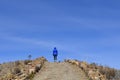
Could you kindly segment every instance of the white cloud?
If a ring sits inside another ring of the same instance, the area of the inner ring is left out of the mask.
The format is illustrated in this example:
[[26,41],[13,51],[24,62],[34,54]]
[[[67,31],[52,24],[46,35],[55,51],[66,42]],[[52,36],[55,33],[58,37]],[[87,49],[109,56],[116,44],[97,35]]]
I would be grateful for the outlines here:
[[[57,47],[61,50],[69,52],[73,53],[71,52],[75,52],[75,49],[74,51],[75,47],[71,45],[58,43],[53,41],[48,40],[44,40],[38,39],[40,40],[36,39],[25,38],[19,37],[7,36],[3,38],[6,39],[10,41],[14,41],[19,43],[20,42],[24,43],[25,44],[29,44],[38,46],[50,48]],[[71,49],[70,50],[70,48],[71,48]]]

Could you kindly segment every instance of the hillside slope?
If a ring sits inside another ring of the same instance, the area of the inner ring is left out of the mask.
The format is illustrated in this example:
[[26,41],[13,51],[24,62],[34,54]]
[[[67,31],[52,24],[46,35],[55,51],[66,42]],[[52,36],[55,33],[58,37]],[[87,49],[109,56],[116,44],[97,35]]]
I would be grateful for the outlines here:
[[19,61],[11,62],[0,64],[0,80],[120,80],[120,70],[119,70],[105,66],[100,65],[93,63],[88,63],[83,61],[73,60],[66,60],[62,62],[58,62],[52,63],[54,62],[48,62],[45,57],[41,57],[33,60],[29,60]]
[[54,63],[46,62],[45,64],[39,73],[37,74],[36,75],[33,80],[88,80],[88,79],[85,75],[85,74],[78,66],[69,64],[69,63],[64,62],[58,63]]

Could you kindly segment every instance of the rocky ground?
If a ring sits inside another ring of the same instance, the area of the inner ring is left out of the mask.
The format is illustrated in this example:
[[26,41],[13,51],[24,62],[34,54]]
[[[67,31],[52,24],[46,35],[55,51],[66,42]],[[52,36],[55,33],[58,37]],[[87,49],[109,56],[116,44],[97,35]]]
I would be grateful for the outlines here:
[[0,80],[31,80],[34,76],[41,68],[45,61],[48,61],[43,57],[39,58],[38,58],[34,60],[28,60],[22,61],[18,61],[6,63],[1,64],[0,67]]
[[66,60],[62,62],[58,62],[52,63],[54,62],[49,62],[43,57],[41,57],[34,60],[30,60],[18,61],[6,63],[0,64],[0,80],[120,80],[120,71],[113,68],[106,67],[104,66],[98,65],[94,63],[89,64],[89,63],[83,61],[73,60]]

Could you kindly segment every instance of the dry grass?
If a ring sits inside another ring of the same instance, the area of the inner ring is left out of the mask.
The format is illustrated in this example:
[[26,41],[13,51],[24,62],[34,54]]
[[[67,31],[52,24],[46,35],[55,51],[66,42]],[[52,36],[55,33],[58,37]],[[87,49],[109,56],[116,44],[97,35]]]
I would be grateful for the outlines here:
[[[46,59],[42,57],[40,58],[38,58],[34,60],[17,61],[13,62],[4,63],[0,65],[0,80],[13,80],[18,79],[19,80],[19,79],[24,80],[28,79],[26,80],[33,80],[31,79],[35,76],[33,75],[37,72],[39,72],[40,68],[35,66],[39,65],[43,65],[44,61],[46,61]],[[31,74],[30,72],[29,74],[29,71],[30,69],[34,69],[35,71],[36,72]]]
[[74,64],[72,65],[77,65],[78,66],[85,72],[86,76],[88,76],[90,80],[96,80],[95,78],[97,78],[97,80],[115,80],[120,80],[120,71],[116,69],[112,68],[111,68],[107,66],[97,65],[99,64],[93,63],[89,64],[89,63],[76,60],[66,60],[64,61]]

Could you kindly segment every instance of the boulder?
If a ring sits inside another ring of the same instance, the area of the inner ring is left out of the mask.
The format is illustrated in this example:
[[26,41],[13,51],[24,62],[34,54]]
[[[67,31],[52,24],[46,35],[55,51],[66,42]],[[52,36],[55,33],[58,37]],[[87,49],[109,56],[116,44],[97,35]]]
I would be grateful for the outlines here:
[[65,60],[65,62],[68,62],[76,65],[79,66],[80,64],[78,61],[74,60]]
[[35,68],[31,68],[30,70],[29,68],[29,74],[35,73]]

